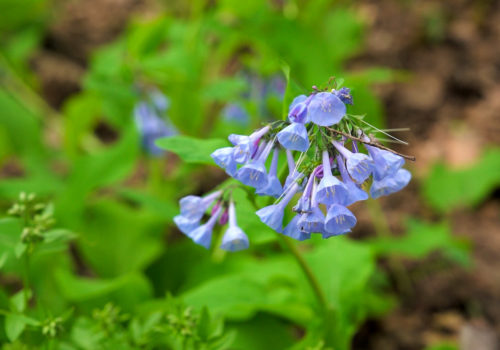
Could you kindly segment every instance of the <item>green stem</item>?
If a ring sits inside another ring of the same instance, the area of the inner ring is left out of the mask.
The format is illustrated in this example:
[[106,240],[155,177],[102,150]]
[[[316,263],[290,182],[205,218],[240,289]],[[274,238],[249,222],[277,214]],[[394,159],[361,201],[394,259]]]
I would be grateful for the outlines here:
[[[367,207],[371,217],[375,230],[376,235],[381,238],[390,238],[392,235],[390,228],[385,215],[379,202],[376,200],[369,198],[366,202]],[[389,266],[393,273],[396,280],[396,283],[401,292],[408,294],[412,291],[411,282],[399,260],[398,260],[393,256],[387,256]]]
[[284,244],[289,252],[291,253],[306,276],[309,283],[315,295],[322,310],[326,311],[329,307],[328,302],[324,293],[317,279],[312,270],[292,240],[288,237],[278,233],[277,235]]
[[29,253],[27,250],[24,255],[25,256],[24,261],[24,290],[24,295],[25,303],[26,307],[28,307],[30,298],[30,290],[31,286],[30,279],[29,274],[30,276],[30,267],[29,269],[30,263]]

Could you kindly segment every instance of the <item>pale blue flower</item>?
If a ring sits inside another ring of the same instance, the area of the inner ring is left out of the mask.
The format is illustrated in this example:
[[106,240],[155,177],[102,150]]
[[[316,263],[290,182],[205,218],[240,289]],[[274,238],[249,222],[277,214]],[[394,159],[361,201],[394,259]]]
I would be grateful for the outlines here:
[[293,218],[285,228],[282,233],[287,236],[295,239],[301,241],[303,241],[311,238],[311,234],[309,233],[303,232],[299,230],[299,220],[301,216],[302,215],[295,215]]
[[344,206],[348,206],[356,202],[368,199],[368,194],[363,190],[357,184],[353,182],[346,170],[343,158],[339,155],[336,157],[339,170],[341,174],[344,184],[347,189],[347,196],[341,197],[336,203]]
[[352,96],[350,92],[350,89],[346,87],[343,87],[339,90],[335,90],[333,93],[345,104],[353,105],[353,100]]
[[329,92],[321,92],[314,95],[308,107],[308,119],[314,123],[321,126],[330,126],[339,122],[343,117],[346,113],[346,109],[345,105],[338,97],[333,94]]
[[345,148],[342,144],[336,141],[332,141],[333,144],[339,152],[346,160],[346,164],[347,170],[349,174],[354,181],[358,183],[363,183],[371,174],[373,170],[373,161],[370,157],[365,154],[361,153],[354,153]]
[[243,125],[248,125],[250,121],[250,115],[242,105],[238,103],[231,103],[226,105],[222,111],[222,114],[225,121],[234,122]]
[[313,182],[313,187],[311,195],[311,206],[310,210],[303,213],[300,217],[297,224],[300,231],[307,233],[324,233],[324,226],[325,218],[323,213],[320,209],[315,199],[316,198],[317,190],[316,179]]
[[399,191],[407,185],[411,179],[411,174],[408,170],[404,169],[399,169],[395,174],[387,176],[380,180],[374,180],[370,189],[370,194],[372,198],[376,198],[394,193]]
[[328,150],[324,150],[322,154],[323,162],[323,177],[320,182],[316,195],[316,201],[320,203],[329,205],[344,200],[344,198],[348,196],[348,192],[346,186],[342,182],[332,175],[331,167]]
[[270,227],[277,232],[281,233],[282,229],[284,213],[285,208],[299,189],[298,184],[293,184],[288,190],[282,199],[278,204],[271,205],[260,209],[256,213],[259,217],[263,223]]
[[350,232],[351,228],[355,226],[357,221],[354,215],[345,207],[341,205],[337,204],[332,204],[328,209],[326,218],[325,223],[325,229],[326,233],[322,236],[325,238]]
[[192,218],[184,216],[180,214],[176,216],[175,216],[173,220],[176,225],[182,233],[188,235],[193,231],[200,226],[200,221],[201,217],[199,218]]
[[273,155],[268,176],[268,182],[266,186],[259,189],[258,187],[256,194],[260,195],[264,195],[271,196],[277,198],[283,193],[283,188],[277,176],[277,171],[279,152],[276,147],[273,152]]
[[200,226],[186,235],[191,238],[194,242],[208,249],[210,248],[212,237],[212,233],[213,229],[222,210],[220,206],[206,223]]
[[308,135],[307,130],[304,124],[300,123],[292,123],[279,132],[277,135],[278,140],[283,147],[290,150],[298,150],[296,151],[306,152],[309,147],[309,139]]
[[[289,171],[289,175],[288,173],[286,180],[285,178],[284,190],[285,190],[293,183],[295,183],[304,176],[302,173],[297,170],[295,163],[294,158],[291,151],[287,149],[285,149]],[[303,187],[301,184],[301,188]]]
[[269,142],[265,149],[263,150],[261,155],[256,159],[251,161],[238,170],[235,176],[235,178],[242,182],[244,184],[258,189],[267,186],[268,181],[267,172],[265,165],[268,156],[274,144],[273,142]]
[[247,236],[242,229],[237,226],[236,215],[233,201],[231,201],[229,207],[229,226],[224,235],[222,240],[221,249],[229,251],[237,251],[249,248],[249,241]]
[[201,219],[205,212],[215,199],[216,199],[223,193],[220,191],[216,191],[204,197],[202,197],[191,195],[181,198],[179,202],[181,215],[187,218],[192,219]]
[[234,148],[234,158],[236,162],[242,164],[248,161],[255,152],[258,147],[259,142],[260,138],[266,134],[270,130],[270,126],[265,126],[248,136],[236,135],[230,137],[230,142],[236,141],[237,142]]
[[234,158],[234,151],[232,147],[225,147],[215,150],[211,155],[211,156],[217,165],[226,171],[226,173],[232,177],[236,174],[237,168],[237,164]]
[[374,167],[373,176],[375,180],[380,180],[387,176],[393,175],[403,166],[405,162],[404,158],[386,150],[382,150],[373,146],[365,145],[368,151],[374,162]]

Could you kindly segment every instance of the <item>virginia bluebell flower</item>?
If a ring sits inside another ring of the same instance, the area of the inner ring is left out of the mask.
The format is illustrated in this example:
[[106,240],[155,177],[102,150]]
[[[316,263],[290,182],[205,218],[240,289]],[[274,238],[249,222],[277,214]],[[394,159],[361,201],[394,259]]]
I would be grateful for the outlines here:
[[237,164],[234,158],[234,149],[231,147],[225,147],[215,150],[211,155],[211,156],[217,165],[224,169],[229,176],[234,177],[236,173],[237,169]]
[[290,150],[294,150],[304,152],[306,152],[309,147],[309,139],[308,135],[307,130],[304,124],[300,123],[292,123],[279,132],[277,135],[278,140],[283,147]]
[[222,240],[221,249],[229,251],[237,251],[247,249],[249,245],[248,237],[243,231],[242,229],[237,226],[236,216],[234,204],[232,199],[229,206],[229,226],[224,235]]
[[273,155],[268,176],[267,177],[268,182],[266,186],[256,190],[256,194],[260,195],[264,195],[271,196],[277,198],[283,193],[283,188],[277,176],[277,169],[278,163],[279,151],[276,147],[273,152]]
[[299,189],[298,183],[294,183],[294,184],[290,186],[288,190],[279,203],[262,208],[256,212],[259,217],[263,223],[270,227],[277,232],[282,232],[282,229],[284,213],[285,208]]
[[341,143],[336,141],[332,141],[333,145],[346,160],[346,164],[347,170],[349,174],[354,181],[358,183],[362,183],[371,175],[373,168],[373,161],[370,157],[365,154],[361,153],[354,153],[345,148]]
[[345,200],[348,195],[348,191],[345,185],[332,174],[329,154],[327,150],[324,150],[322,154],[323,166],[323,177],[319,185],[316,196],[316,201],[320,203],[329,205],[341,201]]
[[158,90],[153,90],[150,95],[152,101],[155,108],[156,108],[161,112],[165,112],[169,109],[170,105],[170,99]]
[[180,206],[180,211],[182,216],[193,219],[201,219],[205,212],[208,208],[222,193],[221,191],[216,191],[212,193],[203,197],[191,195],[183,197],[179,202]]
[[287,149],[286,150],[286,156],[288,165],[289,173],[285,181],[284,187],[283,187],[285,191],[292,183],[295,183],[304,176],[303,174],[296,169],[294,158],[291,151]]
[[312,198],[312,192],[314,181],[316,175],[317,169],[315,169],[310,175],[306,184],[303,192],[302,195],[299,200],[296,204],[292,209],[294,212],[301,213],[310,211]]
[[[405,163],[404,158],[395,154],[391,152],[374,147],[369,145],[364,145],[368,151],[374,162],[374,167],[373,176],[375,180],[380,180],[387,176],[395,174]],[[367,137],[365,141],[370,141]]]
[[210,248],[212,237],[212,233],[213,229],[222,210],[222,207],[219,207],[206,223],[198,227],[186,235],[189,237],[196,243],[208,249]]
[[314,177],[311,196],[311,206],[309,211],[303,213],[300,217],[297,224],[300,231],[307,233],[324,233],[325,228],[324,224],[325,218],[323,213],[319,207],[317,202],[315,198],[317,193],[317,185]]
[[283,231],[283,234],[290,237],[300,241],[303,241],[311,238],[311,234],[306,232],[302,232],[299,228],[299,222],[301,215],[302,214],[298,214],[293,217],[293,218],[285,228]]
[[380,180],[374,180],[371,186],[370,190],[370,194],[372,198],[376,198],[394,193],[399,191],[407,185],[411,179],[411,174],[408,170],[404,169],[399,169],[395,174],[386,176]]
[[200,219],[192,218],[181,215],[178,215],[173,218],[174,222],[181,232],[187,235],[189,234],[198,227],[200,226]]
[[339,122],[343,117],[346,113],[346,107],[344,103],[336,96],[332,93],[326,92],[321,92],[314,95],[308,107],[308,116],[309,120],[318,125],[323,126],[330,126]]
[[353,182],[346,170],[345,166],[344,161],[340,155],[337,155],[336,159],[337,161],[338,168],[341,174],[342,178],[344,184],[347,189],[347,196],[342,197],[338,197],[339,200],[334,203],[345,206],[348,206],[356,202],[368,199],[368,194],[363,190],[357,184]]
[[325,238],[350,232],[351,228],[355,226],[357,221],[354,215],[345,207],[338,204],[334,204],[329,206],[325,222],[325,227],[326,233],[323,237]]
[[294,99],[290,105],[289,109],[288,118],[292,123],[308,123],[307,116],[307,105],[310,100],[307,96],[303,95],[299,95]]
[[267,171],[265,165],[268,156],[275,142],[269,142],[266,147],[259,156],[259,157],[254,160],[252,160],[239,169],[236,174],[235,177],[245,185],[253,187],[257,189],[267,186],[268,180],[267,175]]
[[230,135],[229,138],[230,142],[236,141],[234,149],[234,158],[236,162],[241,164],[246,162],[252,155],[257,149],[260,138],[270,131],[270,126],[266,126],[256,131],[249,136],[235,135],[237,136]]
[[165,151],[157,147],[155,143],[157,139],[170,136],[177,134],[177,131],[173,125],[167,123],[166,121],[159,117],[153,106],[144,101],[138,103],[134,109],[134,117],[136,125],[141,135],[142,143],[145,150],[150,154],[156,156],[162,155]]

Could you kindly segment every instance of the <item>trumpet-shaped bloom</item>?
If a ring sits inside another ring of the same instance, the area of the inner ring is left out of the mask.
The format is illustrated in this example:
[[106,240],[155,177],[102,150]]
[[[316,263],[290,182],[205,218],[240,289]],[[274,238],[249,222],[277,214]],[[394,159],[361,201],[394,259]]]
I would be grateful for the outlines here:
[[300,123],[291,123],[291,124],[279,132],[277,135],[278,140],[283,147],[290,150],[295,150],[303,152],[307,151],[309,147],[309,140],[307,130],[304,124]]
[[212,237],[212,233],[213,229],[222,210],[221,206],[216,211],[210,218],[206,223],[198,227],[186,235],[191,238],[194,242],[208,249],[210,248]]
[[368,151],[374,162],[374,167],[373,176],[375,180],[380,180],[387,176],[395,174],[405,163],[404,158],[386,150],[382,150],[373,146],[365,145]]
[[325,228],[326,234],[322,237],[326,238],[337,235],[343,234],[349,232],[351,228],[355,226],[357,221],[354,215],[345,207],[341,205],[337,204],[332,204],[328,209],[328,210],[325,222]]
[[387,176],[380,180],[374,180],[370,189],[370,194],[372,198],[376,198],[394,193],[399,191],[407,185],[411,179],[411,174],[408,170],[404,169],[400,169],[393,175]]
[[314,182],[314,181],[316,174],[316,170],[310,174],[310,175],[304,190],[301,197],[297,203],[292,209],[294,212],[301,213],[309,212],[311,209],[312,197],[312,193]]
[[307,233],[324,233],[324,225],[325,219],[324,215],[320,209],[315,199],[317,190],[316,180],[314,180],[313,185],[313,189],[311,195],[311,207],[309,211],[302,214],[299,219],[297,224],[300,231]]
[[262,188],[258,189],[256,193],[259,195],[265,195],[272,196],[278,198],[283,192],[283,188],[277,176],[277,169],[279,152],[277,148],[274,148],[273,155],[268,176],[268,182],[266,186]]
[[373,170],[373,160],[368,156],[362,153],[354,153],[345,148],[342,144],[336,141],[332,141],[333,144],[339,152],[346,160],[346,164],[347,170],[349,174],[354,181],[358,183],[363,183],[371,174]]
[[265,165],[266,160],[274,144],[273,142],[269,142],[266,147],[258,158],[248,163],[238,170],[235,177],[244,184],[256,188],[262,188],[267,186],[268,182],[267,171]]
[[270,130],[270,126],[266,126],[256,131],[250,135],[246,136],[238,135],[230,136],[230,141],[236,143],[234,149],[234,158],[236,162],[241,164],[246,162],[253,155],[257,148],[260,138],[266,134]]
[[193,231],[200,226],[200,221],[201,217],[199,218],[192,218],[184,216],[180,214],[174,217],[174,222],[181,232],[187,235],[188,235]]
[[336,96],[332,93],[328,92],[321,92],[314,95],[308,107],[308,116],[309,120],[318,125],[323,126],[330,126],[339,122],[343,117],[346,113],[346,107],[344,103]]
[[[284,187],[282,187],[286,190],[291,184],[295,183],[304,176],[301,172],[299,172],[296,168],[295,162],[291,151],[287,149],[285,150],[286,154],[289,171],[289,173],[285,181]],[[302,185],[301,188],[303,187]]]
[[347,196],[338,198],[341,199],[334,204],[339,204],[344,206],[348,206],[356,202],[368,199],[368,194],[357,185],[352,180],[346,170],[344,162],[341,156],[337,154],[337,161],[338,167],[342,177],[344,185],[347,189]]
[[323,177],[320,182],[319,186],[316,193],[316,200],[317,202],[329,205],[337,202],[344,201],[348,195],[348,191],[345,185],[332,174],[328,151],[324,150],[322,155],[323,159]]
[[281,201],[277,204],[271,205],[260,209],[256,213],[259,217],[263,223],[270,227],[277,232],[281,233],[282,229],[284,213],[285,208],[299,189],[297,184],[293,184],[289,189]]
[[233,177],[236,173],[237,169],[237,164],[235,160],[233,155],[234,151],[232,147],[226,147],[215,150],[211,155],[211,156],[217,165],[225,170],[227,174]]
[[216,191],[204,197],[195,196],[191,195],[184,197],[179,201],[180,207],[181,216],[185,217],[189,219],[201,219],[205,212],[215,199],[216,199],[223,193],[220,191]]
[[287,236],[295,239],[301,241],[303,241],[311,238],[311,234],[306,232],[302,232],[299,228],[299,220],[301,216],[302,215],[295,215],[294,217],[285,228],[283,232],[283,234]]
[[234,203],[231,201],[229,208],[229,226],[224,235],[222,240],[221,249],[229,251],[237,251],[247,249],[249,245],[248,236],[237,226],[235,209],[234,207]]

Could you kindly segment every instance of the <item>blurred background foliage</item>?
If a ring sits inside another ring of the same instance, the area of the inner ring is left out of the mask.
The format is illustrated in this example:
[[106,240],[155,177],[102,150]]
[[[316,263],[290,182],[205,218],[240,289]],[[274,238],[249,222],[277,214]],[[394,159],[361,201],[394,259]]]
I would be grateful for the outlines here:
[[[416,291],[405,264],[437,255],[440,266],[471,266],[470,243],[452,234],[451,213],[458,208],[475,208],[488,199],[498,186],[500,177],[499,148],[489,147],[478,160],[458,170],[441,161],[421,176],[418,171],[411,197],[423,202],[424,211],[411,213],[398,212],[405,223],[396,236],[379,203],[371,202],[359,210],[369,217],[352,237],[317,240],[299,245],[326,293],[332,312],[320,310],[301,270],[254,213],[254,208],[243,191],[235,193],[240,226],[249,234],[252,243],[249,251],[225,255],[220,251],[208,252],[179,235],[172,222],[180,196],[205,193],[225,179],[221,171],[210,165],[209,151],[221,145],[229,132],[248,133],[266,120],[281,119],[285,86],[291,91],[308,91],[312,85],[324,85],[332,75],[351,87],[355,102],[349,113],[366,115],[366,120],[381,128],[387,125],[381,100],[374,94],[374,84],[408,81],[412,77],[404,71],[374,64],[350,70],[348,62],[365,51],[368,21],[350,1],[150,1],[125,14],[124,25],[105,40],[79,37],[78,18],[106,16],[109,21],[124,15],[102,6],[80,13],[65,2],[44,0],[0,0],[0,203],[5,212],[15,203],[27,203],[20,193],[37,193],[33,203],[46,203],[45,210],[0,219],[0,341],[5,349],[43,348],[52,349],[348,349],[369,320],[383,318]],[[156,90],[168,97],[170,105],[163,117],[181,134],[167,141],[170,151],[157,156],[147,153],[134,117],[134,108]],[[44,81],[32,61],[44,50],[59,45],[81,68],[72,71],[55,58],[55,73],[77,79],[78,88],[67,87],[61,97],[47,97],[51,82]],[[432,41],[441,41],[443,20],[436,11],[425,29]],[[54,227],[38,227],[37,214],[56,219]],[[235,103],[243,110],[241,118],[224,117],[230,106]],[[57,30],[66,32],[69,38],[57,42],[52,35]],[[41,230],[41,241],[35,233],[24,234],[26,226]],[[74,15],[65,28],[58,19],[69,14]]]

